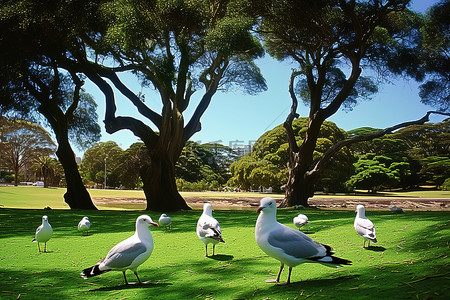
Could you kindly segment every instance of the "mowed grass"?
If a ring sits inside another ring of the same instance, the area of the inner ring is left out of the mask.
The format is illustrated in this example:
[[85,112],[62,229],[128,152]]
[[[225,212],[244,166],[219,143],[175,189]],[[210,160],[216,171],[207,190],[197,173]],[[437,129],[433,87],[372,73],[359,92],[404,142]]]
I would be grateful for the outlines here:
[[[215,210],[214,215],[220,223],[226,243],[216,245],[216,256],[208,258],[204,257],[204,244],[196,237],[195,228],[201,211],[197,210],[169,214],[173,220],[172,229],[167,232],[162,228],[151,227],[155,246],[152,255],[138,270],[141,280],[150,280],[152,284],[142,286],[136,285],[125,286],[121,272],[111,272],[85,280],[78,276],[82,269],[92,265],[105,256],[112,246],[133,234],[136,217],[145,213],[157,221],[160,215],[154,212],[109,210],[87,211],[60,209],[49,210],[0,208],[0,299],[76,299],[294,299],[298,298],[331,299],[449,299],[450,272],[448,255],[450,235],[449,224],[449,213],[444,211],[433,212],[419,211],[396,215],[386,211],[368,211],[367,215],[377,227],[378,244],[366,249],[362,249],[362,240],[353,229],[354,211],[301,210],[309,217],[311,224],[305,229],[313,239],[333,247],[336,251],[336,255],[353,261],[353,265],[335,269],[316,264],[302,264],[293,269],[291,286],[281,286],[265,283],[266,279],[275,277],[279,268],[279,262],[263,253],[256,244],[254,237],[254,228],[257,217],[256,211],[234,210]],[[43,214],[47,214],[55,232],[48,244],[49,253],[38,253],[37,244],[31,242]],[[278,213],[278,221],[292,227],[292,218],[298,214],[299,210],[281,209]],[[81,218],[88,215],[93,225],[89,236],[81,236],[76,227]],[[128,281],[135,281],[134,273],[127,271]],[[282,281],[286,281],[287,271],[282,273]]]

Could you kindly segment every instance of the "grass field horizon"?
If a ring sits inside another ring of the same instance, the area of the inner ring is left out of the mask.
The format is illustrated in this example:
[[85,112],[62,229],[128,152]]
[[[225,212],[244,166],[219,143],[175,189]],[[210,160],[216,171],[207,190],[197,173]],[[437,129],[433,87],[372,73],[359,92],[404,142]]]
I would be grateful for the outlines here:
[[[67,189],[63,188],[48,188],[25,186],[0,186],[0,207],[7,208],[40,209],[47,207],[54,209],[70,209],[68,205],[64,202],[63,196]],[[376,194],[368,194],[364,193],[352,194],[316,194],[315,197],[338,198],[344,197],[347,198],[372,198],[376,197],[393,198],[442,198],[446,199],[450,198],[450,191],[426,190],[412,191],[384,192]],[[275,194],[248,192],[181,192],[180,194],[186,198],[194,197],[231,199],[241,197],[245,197],[262,198],[268,196],[275,198],[283,198],[284,194]],[[92,198],[122,198],[145,199],[144,191],[140,190],[89,189],[88,191]],[[132,209],[143,210],[142,206],[134,208],[130,205],[123,207],[117,207],[105,205],[98,205],[98,209]]]

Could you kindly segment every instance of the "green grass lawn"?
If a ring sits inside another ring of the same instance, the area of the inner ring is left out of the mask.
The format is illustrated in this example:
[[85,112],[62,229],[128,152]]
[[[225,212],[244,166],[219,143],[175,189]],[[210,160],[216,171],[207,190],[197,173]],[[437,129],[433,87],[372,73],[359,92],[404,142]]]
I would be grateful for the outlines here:
[[[151,228],[155,245],[153,254],[138,270],[141,279],[153,281],[149,286],[125,286],[121,272],[111,272],[85,280],[78,276],[82,269],[92,265],[107,254],[110,248],[133,233],[135,220],[143,212],[110,210],[92,211],[73,211],[65,209],[42,210],[2,208],[0,219],[0,299],[76,299],[285,299],[306,298],[319,299],[448,299],[450,292],[449,244],[450,238],[449,213],[444,211],[433,212],[417,211],[396,215],[386,211],[368,211],[367,215],[377,227],[378,244],[368,249],[362,249],[362,240],[353,229],[354,211],[301,210],[309,217],[311,223],[307,230],[313,239],[333,247],[336,251],[336,255],[353,261],[353,265],[335,269],[316,264],[302,264],[293,269],[291,286],[281,286],[265,283],[266,279],[276,277],[280,262],[265,255],[258,247],[254,239],[254,228],[257,216],[256,211],[228,210],[216,210],[213,215],[220,221],[226,243],[216,246],[216,257],[204,258],[204,246],[195,233],[196,223],[202,211],[195,210],[170,214],[173,220],[172,231],[166,232],[161,228]],[[38,253],[37,244],[31,242],[43,214],[47,214],[55,232],[48,244],[49,253]],[[93,225],[89,236],[81,236],[76,227],[84,215],[88,215]],[[292,218],[299,213],[295,210],[283,209],[278,211],[278,221],[292,227]],[[127,272],[129,281],[135,281],[133,273]],[[147,212],[156,221],[160,214]],[[45,194],[39,194],[32,201],[45,198]],[[287,271],[282,273],[282,281],[286,281]]]

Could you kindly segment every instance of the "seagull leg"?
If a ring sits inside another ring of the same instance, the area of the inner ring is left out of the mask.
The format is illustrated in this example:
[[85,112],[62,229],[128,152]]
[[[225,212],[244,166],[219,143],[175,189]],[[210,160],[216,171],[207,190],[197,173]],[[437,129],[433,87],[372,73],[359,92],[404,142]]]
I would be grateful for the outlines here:
[[212,254],[214,257],[215,253],[215,244],[213,244],[213,254]]
[[44,253],[48,252],[46,250],[46,241],[44,244]]
[[126,286],[127,284],[128,286],[128,282],[126,276],[125,271],[122,271],[123,273],[124,278]]
[[291,275],[292,267],[289,267],[288,274],[288,276],[286,284],[290,284],[290,279]]
[[278,283],[280,279],[281,274],[284,267],[284,263],[281,263],[280,269],[276,279],[270,279],[266,280],[266,283]]
[[38,245],[38,249],[39,253],[41,253],[40,246],[39,242],[37,243]]
[[208,257],[208,254],[207,245],[205,245],[206,255],[204,256]]
[[138,280],[139,284],[143,284],[142,283],[139,277],[138,276],[137,271],[134,271],[134,273]]

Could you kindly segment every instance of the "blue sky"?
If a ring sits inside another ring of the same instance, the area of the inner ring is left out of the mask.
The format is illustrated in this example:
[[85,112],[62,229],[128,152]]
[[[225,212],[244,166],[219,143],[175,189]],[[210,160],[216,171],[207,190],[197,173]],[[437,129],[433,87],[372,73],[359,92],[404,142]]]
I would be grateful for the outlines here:
[[[215,95],[208,109],[202,119],[202,130],[194,135],[191,140],[202,143],[213,142],[219,142],[228,146],[244,145],[255,142],[260,135],[276,126],[284,121],[290,108],[291,102],[288,92],[288,82],[292,66],[285,62],[279,62],[267,56],[257,62],[267,82],[268,90],[255,96],[245,95],[239,91],[225,93],[219,92]],[[379,91],[372,100],[360,102],[351,112],[339,111],[329,119],[342,129],[347,130],[368,126],[378,128],[384,128],[401,122],[419,119],[431,108],[420,103],[418,92],[418,84],[413,81],[396,80],[391,84],[385,84],[379,87]],[[99,123],[102,127],[102,136],[101,141],[114,141],[124,150],[139,139],[130,131],[124,130],[111,135],[105,132],[103,126],[104,110],[104,97],[97,87],[87,81],[85,85],[85,90],[94,96],[98,104]],[[141,89],[139,83],[130,76],[126,76],[122,78],[136,93],[142,91],[146,96],[146,104],[159,113],[161,109],[159,96],[149,89]],[[140,117],[130,102],[116,92],[117,102],[117,116],[122,115]],[[423,12],[437,1],[425,0],[414,0],[411,7],[415,11]],[[201,95],[201,91],[195,93],[188,109],[185,114],[185,122],[188,121]],[[300,103],[297,112],[302,116],[307,116],[309,109]],[[432,117],[431,122],[440,122],[444,117]],[[83,152],[76,151],[77,156],[82,157]]]

